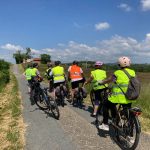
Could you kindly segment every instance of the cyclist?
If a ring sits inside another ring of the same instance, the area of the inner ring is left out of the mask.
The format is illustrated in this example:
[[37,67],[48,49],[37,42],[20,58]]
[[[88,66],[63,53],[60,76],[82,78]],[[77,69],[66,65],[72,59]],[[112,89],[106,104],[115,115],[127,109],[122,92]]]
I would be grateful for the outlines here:
[[72,104],[74,104],[74,96],[75,92],[79,86],[80,83],[84,84],[83,83],[85,82],[85,78],[84,77],[82,68],[78,66],[78,61],[73,61],[72,65],[68,68],[68,80],[71,80],[71,92],[72,100]]
[[[125,93],[127,91],[127,87],[128,87],[129,80],[128,76],[124,73],[123,69],[125,69],[131,76],[135,76],[135,71],[129,68],[131,63],[130,59],[128,57],[124,56],[118,59],[118,64],[120,68],[120,69],[115,71],[113,75],[111,75],[108,79],[101,81],[100,80],[100,84],[104,84],[112,82],[114,83],[112,87],[112,91],[111,95],[108,96],[108,102],[107,100],[104,106],[103,119],[103,124],[101,125],[99,125],[99,129],[103,129],[104,130],[109,131],[108,120],[108,110],[110,109],[112,114],[112,118],[115,118],[116,114],[116,106],[119,102],[119,104],[124,104],[121,106],[126,107],[131,107],[132,101],[127,99],[121,90],[121,89],[122,89]],[[122,88],[120,89],[117,85],[117,84]]]
[[[39,67],[38,63],[33,63],[32,72],[31,70],[32,74],[32,80],[31,78],[32,84],[34,82],[41,81],[44,79],[42,78],[38,69]],[[31,90],[32,90],[32,89],[31,88]]]
[[29,64],[28,63],[27,68],[23,74],[24,77],[25,75],[27,82],[28,80],[28,92],[30,95],[31,90],[31,86],[32,80],[31,82],[32,76],[32,70],[31,66],[33,65]]
[[86,81],[84,85],[85,85],[91,82],[92,84],[92,88],[94,91],[95,100],[94,103],[94,110],[92,114],[90,115],[94,117],[96,116],[99,105],[99,103],[101,100],[101,92],[105,90],[108,85],[107,84],[103,85],[99,85],[99,81],[101,81],[105,79],[106,79],[106,71],[104,70],[102,70],[103,62],[99,61],[95,62],[95,66],[94,64],[95,70],[93,71],[91,71],[91,75],[89,79]]
[[45,75],[49,81],[49,91],[51,92],[53,88],[53,79],[50,75],[50,73],[52,69],[53,64],[50,62],[48,63],[47,64],[48,69],[47,67],[45,74]]
[[61,62],[59,61],[55,61],[55,67],[53,67],[50,73],[50,76],[53,77],[53,85],[54,89],[53,94],[55,99],[55,89],[61,84],[65,84],[65,74],[64,69],[61,65],[60,67]]
[[42,77],[40,75],[40,73],[38,69],[39,66],[38,63],[33,63],[32,72],[32,77],[33,81],[36,77],[40,76],[38,77]]

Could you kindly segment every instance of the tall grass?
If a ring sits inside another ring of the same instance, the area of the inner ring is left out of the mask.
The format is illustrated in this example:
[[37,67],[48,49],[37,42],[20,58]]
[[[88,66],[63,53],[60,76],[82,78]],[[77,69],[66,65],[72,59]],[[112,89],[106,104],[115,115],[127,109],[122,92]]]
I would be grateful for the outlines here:
[[141,107],[143,114],[143,116],[150,119],[150,83],[143,83],[141,89],[140,97],[139,97],[137,101],[134,105],[139,105],[137,106]]

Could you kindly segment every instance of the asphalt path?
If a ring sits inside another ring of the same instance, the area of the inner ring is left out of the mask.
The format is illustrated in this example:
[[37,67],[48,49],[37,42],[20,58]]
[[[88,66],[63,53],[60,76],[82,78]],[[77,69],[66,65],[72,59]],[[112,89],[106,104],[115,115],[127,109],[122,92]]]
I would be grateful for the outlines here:
[[[90,107],[85,107],[85,109],[81,109],[73,107],[68,103],[64,108],[60,108],[60,120],[55,119],[49,114],[41,110],[35,105],[31,105],[27,91],[27,83],[18,70],[18,65],[13,65],[13,71],[17,79],[19,86],[20,93],[22,98],[22,102],[23,110],[22,110],[24,122],[26,126],[25,139],[25,150],[81,150],[79,149],[86,150],[99,150],[103,149],[108,150],[116,150],[121,148],[113,141],[113,133],[98,132],[96,128],[92,123],[94,120],[94,118],[90,117]],[[142,133],[139,144],[136,150],[150,150],[150,138],[148,134],[144,134]]]

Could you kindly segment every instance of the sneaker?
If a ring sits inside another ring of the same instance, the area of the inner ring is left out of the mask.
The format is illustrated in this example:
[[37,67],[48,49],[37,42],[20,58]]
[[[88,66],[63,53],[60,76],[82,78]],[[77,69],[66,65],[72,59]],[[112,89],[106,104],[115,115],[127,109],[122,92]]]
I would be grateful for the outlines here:
[[105,124],[102,124],[97,127],[102,130],[109,131],[109,126]]
[[135,142],[133,137],[129,136],[127,136],[127,140],[132,144],[134,144],[134,142]]
[[96,117],[96,113],[93,113],[89,116],[93,117]]

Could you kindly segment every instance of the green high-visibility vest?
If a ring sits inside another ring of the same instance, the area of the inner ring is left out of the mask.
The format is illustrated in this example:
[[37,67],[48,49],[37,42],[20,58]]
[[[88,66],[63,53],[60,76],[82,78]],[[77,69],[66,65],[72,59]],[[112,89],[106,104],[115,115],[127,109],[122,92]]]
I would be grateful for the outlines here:
[[37,74],[36,73],[38,69],[36,68],[32,68],[32,77],[35,77]]
[[57,67],[52,68],[52,72],[54,80],[54,82],[57,81],[64,81],[65,80],[64,73],[64,68],[60,66],[55,66]]
[[92,83],[92,87],[94,90],[103,89],[107,87],[109,85],[105,84],[105,86],[103,85],[99,85],[99,81],[101,81],[105,79],[106,79],[106,71],[99,69],[97,69],[91,72],[91,76],[93,77]]
[[[126,98],[122,91],[121,90],[121,89],[125,92],[126,93],[128,87],[129,81],[129,79],[125,73],[121,70],[118,70],[114,72],[114,76],[115,75],[117,79],[116,78],[116,82],[121,88],[120,90],[120,88],[115,84],[113,85],[112,90],[112,94],[108,97],[109,101],[111,101],[113,103],[127,104],[133,102],[133,99],[132,101],[127,99]],[[126,70],[131,76],[135,77],[135,71],[128,68],[126,68]]]
[[27,68],[25,71],[25,75],[27,80],[31,80],[32,74],[32,69],[31,68]]

